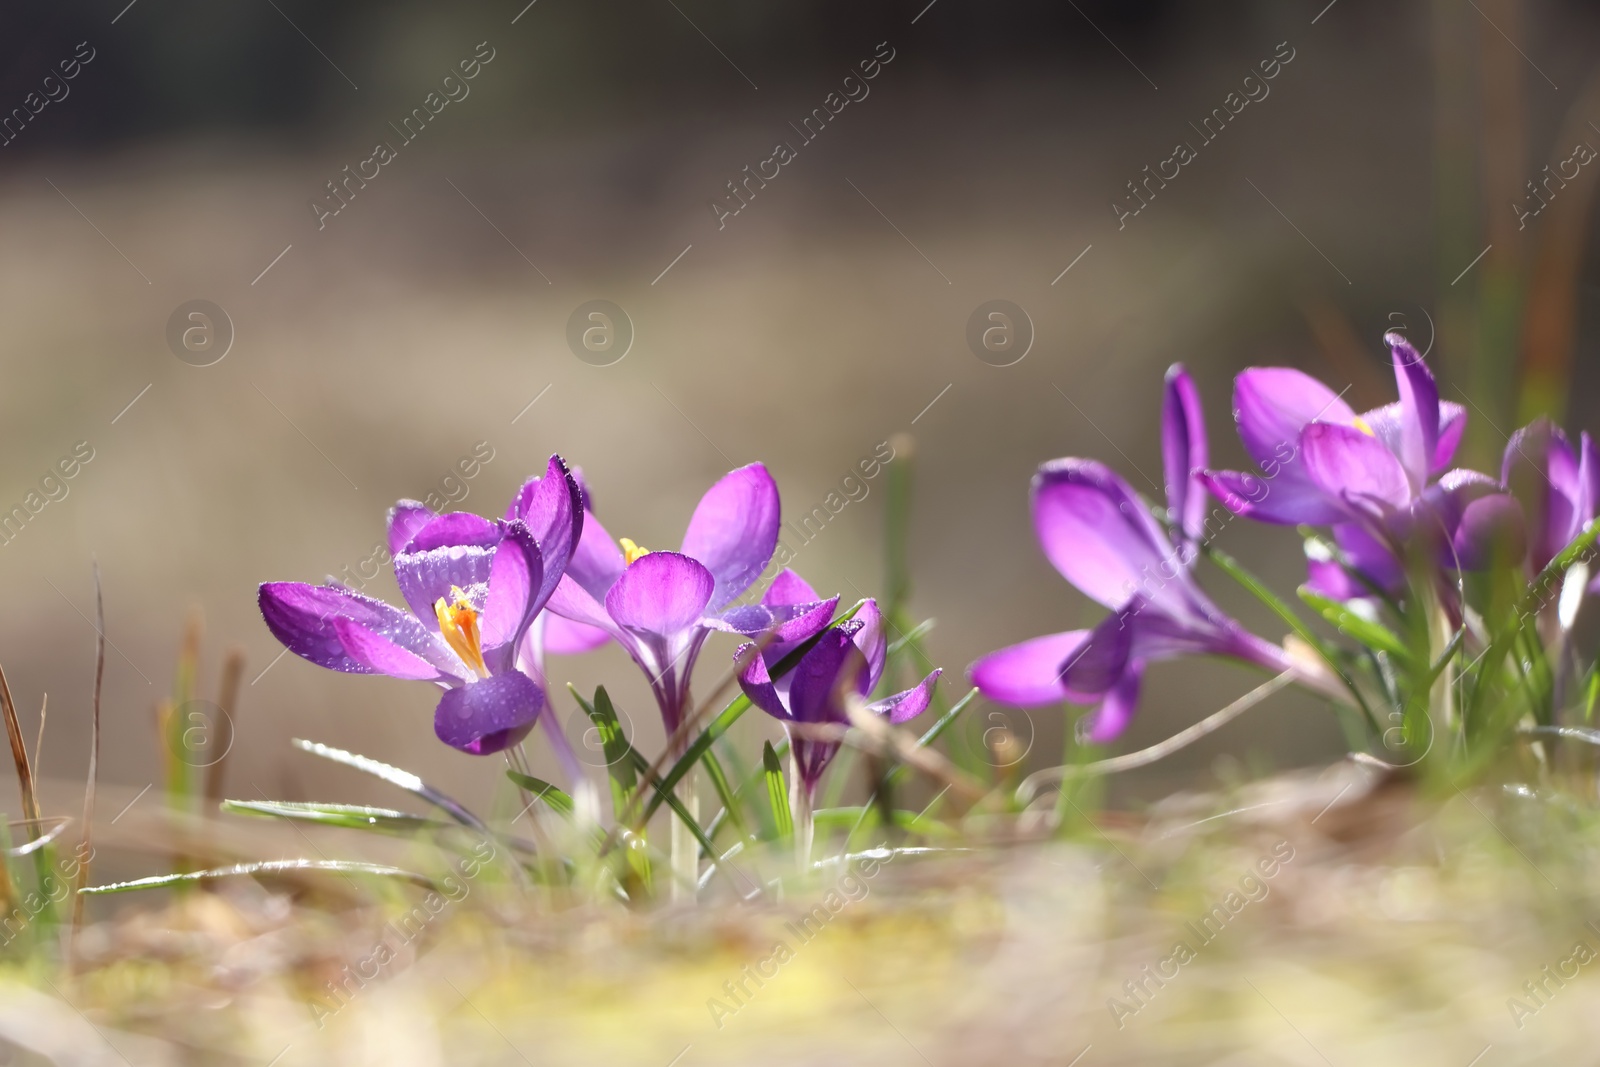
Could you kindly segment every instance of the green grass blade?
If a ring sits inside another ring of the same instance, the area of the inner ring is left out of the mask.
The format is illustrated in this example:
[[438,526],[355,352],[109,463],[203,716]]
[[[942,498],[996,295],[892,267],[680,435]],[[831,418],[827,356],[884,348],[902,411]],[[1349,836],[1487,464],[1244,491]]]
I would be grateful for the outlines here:
[[575,812],[575,804],[569,795],[557,787],[539,778],[508,769],[506,773],[511,781],[545,803],[549,807],[564,818],[571,819]]
[[419,776],[388,764],[340,749],[300,739],[293,739],[292,744],[306,752],[362,771],[418,796],[444,811],[457,821],[486,835],[492,834],[483,821],[454,799],[426,784]]
[[727,775],[713,748],[708,747],[703,762],[714,789],[728,816],[734,824],[741,837],[748,836],[748,827],[741,811]]
[[130,881],[83,888],[80,892],[86,895],[104,895],[148,889],[169,888],[192,883],[237,877],[308,872],[328,872],[346,875],[355,874],[401,879],[426,888],[433,888],[434,883],[423,875],[388,866],[349,861],[315,860],[280,860],[237,864],[229,867],[148,877]]
[[1404,661],[1410,660],[1411,650],[1401,638],[1386,626],[1360,616],[1347,605],[1316,593],[1303,585],[1297,590],[1300,598],[1336,629],[1367,647],[1386,652]]
[[355,805],[270,801],[225,800],[219,805],[223,812],[248,816],[277,818],[345,828],[404,834],[411,834],[424,829],[447,827],[451,824],[392,809]]
[[595,702],[586,701],[573,685],[568,683],[569,691],[595,727],[601,738],[612,798],[614,818],[621,819],[628,808],[629,802],[637,783],[637,774],[633,761],[627,758],[626,752],[630,749],[616,716],[614,707],[603,687],[597,688]]
[[764,744],[763,755],[764,778],[769,802],[772,812],[778,840],[787,840],[793,836],[794,824],[781,762],[770,741]]

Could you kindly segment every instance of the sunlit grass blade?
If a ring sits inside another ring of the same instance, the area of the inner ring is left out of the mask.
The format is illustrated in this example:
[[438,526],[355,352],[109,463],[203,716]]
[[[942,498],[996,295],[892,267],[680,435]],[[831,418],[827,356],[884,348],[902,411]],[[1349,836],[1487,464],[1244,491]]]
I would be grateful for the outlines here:
[[542,801],[553,811],[565,818],[573,818],[575,811],[575,804],[569,795],[554,785],[536,777],[507,769],[506,774],[512,781],[533,796]]
[[778,840],[785,841],[792,837],[794,830],[794,822],[791,810],[781,761],[770,742],[765,742],[763,750],[763,775]]
[[293,739],[292,744],[306,752],[353,768],[374,776],[419,797],[444,811],[458,822],[488,835],[491,831],[483,821],[454,799],[427,784],[417,775],[385,763],[340,749],[301,739]]
[[223,800],[219,806],[224,813],[284,819],[352,829],[369,830],[409,835],[425,829],[438,829],[455,825],[396,810],[358,805],[273,801]]
[[1367,647],[1387,652],[1403,660],[1409,660],[1412,651],[1399,636],[1383,624],[1364,618],[1347,605],[1316,593],[1306,586],[1301,586],[1298,591],[1300,598],[1334,628]]
[[434,888],[434,882],[424,875],[388,866],[350,861],[297,859],[244,863],[222,868],[155,876],[124,882],[87,887],[79,892],[86,895],[104,895],[150,889],[171,888],[187,884],[237,877],[318,872],[400,879],[425,888]]
[[15,847],[7,846],[6,851],[9,856],[19,857],[37,853],[47,848],[57,840],[72,822],[70,817],[58,816],[32,820],[12,821],[6,824],[9,833],[20,827],[26,829],[28,839],[26,843]]

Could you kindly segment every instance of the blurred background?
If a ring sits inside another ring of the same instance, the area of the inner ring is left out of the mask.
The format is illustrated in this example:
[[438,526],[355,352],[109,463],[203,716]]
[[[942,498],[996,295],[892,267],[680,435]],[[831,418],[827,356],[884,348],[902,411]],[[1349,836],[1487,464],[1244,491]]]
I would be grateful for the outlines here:
[[[199,692],[215,700],[225,647],[245,653],[227,768],[229,796],[394,802],[381,786],[290,749],[303,736],[412,768],[472,804],[486,801],[500,770],[437,744],[426,687],[327,672],[281,652],[254,607],[259,581],[335,576],[393,600],[390,576],[367,580],[394,499],[430,496],[490,515],[556,450],[583,469],[608,529],[652,548],[675,547],[700,493],[730,467],[763,459],[778,478],[788,516],[809,513],[897,432],[915,438],[892,462],[914,465],[913,601],[954,698],[971,659],[1000,646],[1100,617],[1039,555],[1027,516],[1027,480],[1045,458],[1092,454],[1158,498],[1161,373],[1181,359],[1199,378],[1218,465],[1243,462],[1229,419],[1232,375],[1250,364],[1293,364],[1344,390],[1359,410],[1393,398],[1382,332],[1404,328],[1472,419],[1463,461],[1496,470],[1507,432],[1539,411],[1596,431],[1594,172],[1575,145],[1600,146],[1600,12],[1575,0],[976,3],[966,0],[744,4],[723,0],[568,0],[326,5],[297,0],[99,0],[0,12],[0,305],[4,318],[0,509],[25,508],[0,545],[0,655],[30,730],[49,692],[43,771],[68,791],[85,770],[95,640],[92,560],[102,568],[108,640],[102,778],[112,813],[161,773],[154,707],[167,695],[190,610],[206,620]],[[1265,768],[1314,763],[1344,751],[1338,723],[1315,701],[1286,694],[1166,765],[1115,785],[1125,803],[1216,774],[1221,752]],[[884,475],[796,549],[795,569],[846,601],[883,592]],[[1240,669],[1190,661],[1153,669],[1128,748],[1150,743],[1220,707],[1255,683]],[[650,753],[661,733],[638,672],[610,650],[551,665],[556,715],[575,713],[561,683],[608,684]],[[1304,568],[1294,533],[1236,522],[1219,543],[1288,592]],[[1041,767],[1061,758],[1064,713],[979,707],[960,745],[1005,722]],[[1019,362],[968,347],[968,318],[991,299],[1021,307],[1031,341]],[[593,299],[620,307],[633,337],[623,358],[573,348],[568,320]],[[1221,603],[1275,639],[1282,625],[1207,575]],[[724,671],[734,645],[713,639],[700,663],[701,693]],[[1142,184],[1182,141],[1196,153],[1170,182]],[[794,152],[775,177],[733,191],[784,142]],[[745,752],[777,729],[753,715],[738,725]],[[192,301],[207,301],[203,330],[183,341]]]

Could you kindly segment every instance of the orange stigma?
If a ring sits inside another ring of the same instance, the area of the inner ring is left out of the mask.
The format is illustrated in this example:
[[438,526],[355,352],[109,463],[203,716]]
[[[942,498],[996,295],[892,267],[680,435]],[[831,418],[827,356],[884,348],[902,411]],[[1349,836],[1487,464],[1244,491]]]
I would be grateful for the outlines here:
[[449,603],[442,597],[436,601],[434,607],[442,636],[463,661],[482,677],[487,678],[490,674],[483,657],[480,632],[478,624],[479,612],[470,604],[461,588],[453,586],[451,591],[455,602]]

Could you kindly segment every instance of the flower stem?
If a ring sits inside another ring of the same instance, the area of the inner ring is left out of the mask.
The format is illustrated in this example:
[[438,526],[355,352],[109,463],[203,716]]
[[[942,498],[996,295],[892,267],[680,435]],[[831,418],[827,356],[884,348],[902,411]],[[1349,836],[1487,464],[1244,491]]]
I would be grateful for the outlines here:
[[814,799],[811,787],[803,780],[798,762],[791,746],[789,774],[789,803],[792,820],[797,862],[800,871],[804,873],[810,869],[814,838]]
[[[691,901],[695,899],[699,876],[699,844],[693,832],[681,817],[671,820],[671,855],[673,872],[672,897],[674,901]],[[697,791],[698,771],[691,769],[675,787],[675,792],[689,819],[699,821],[699,807]]]

